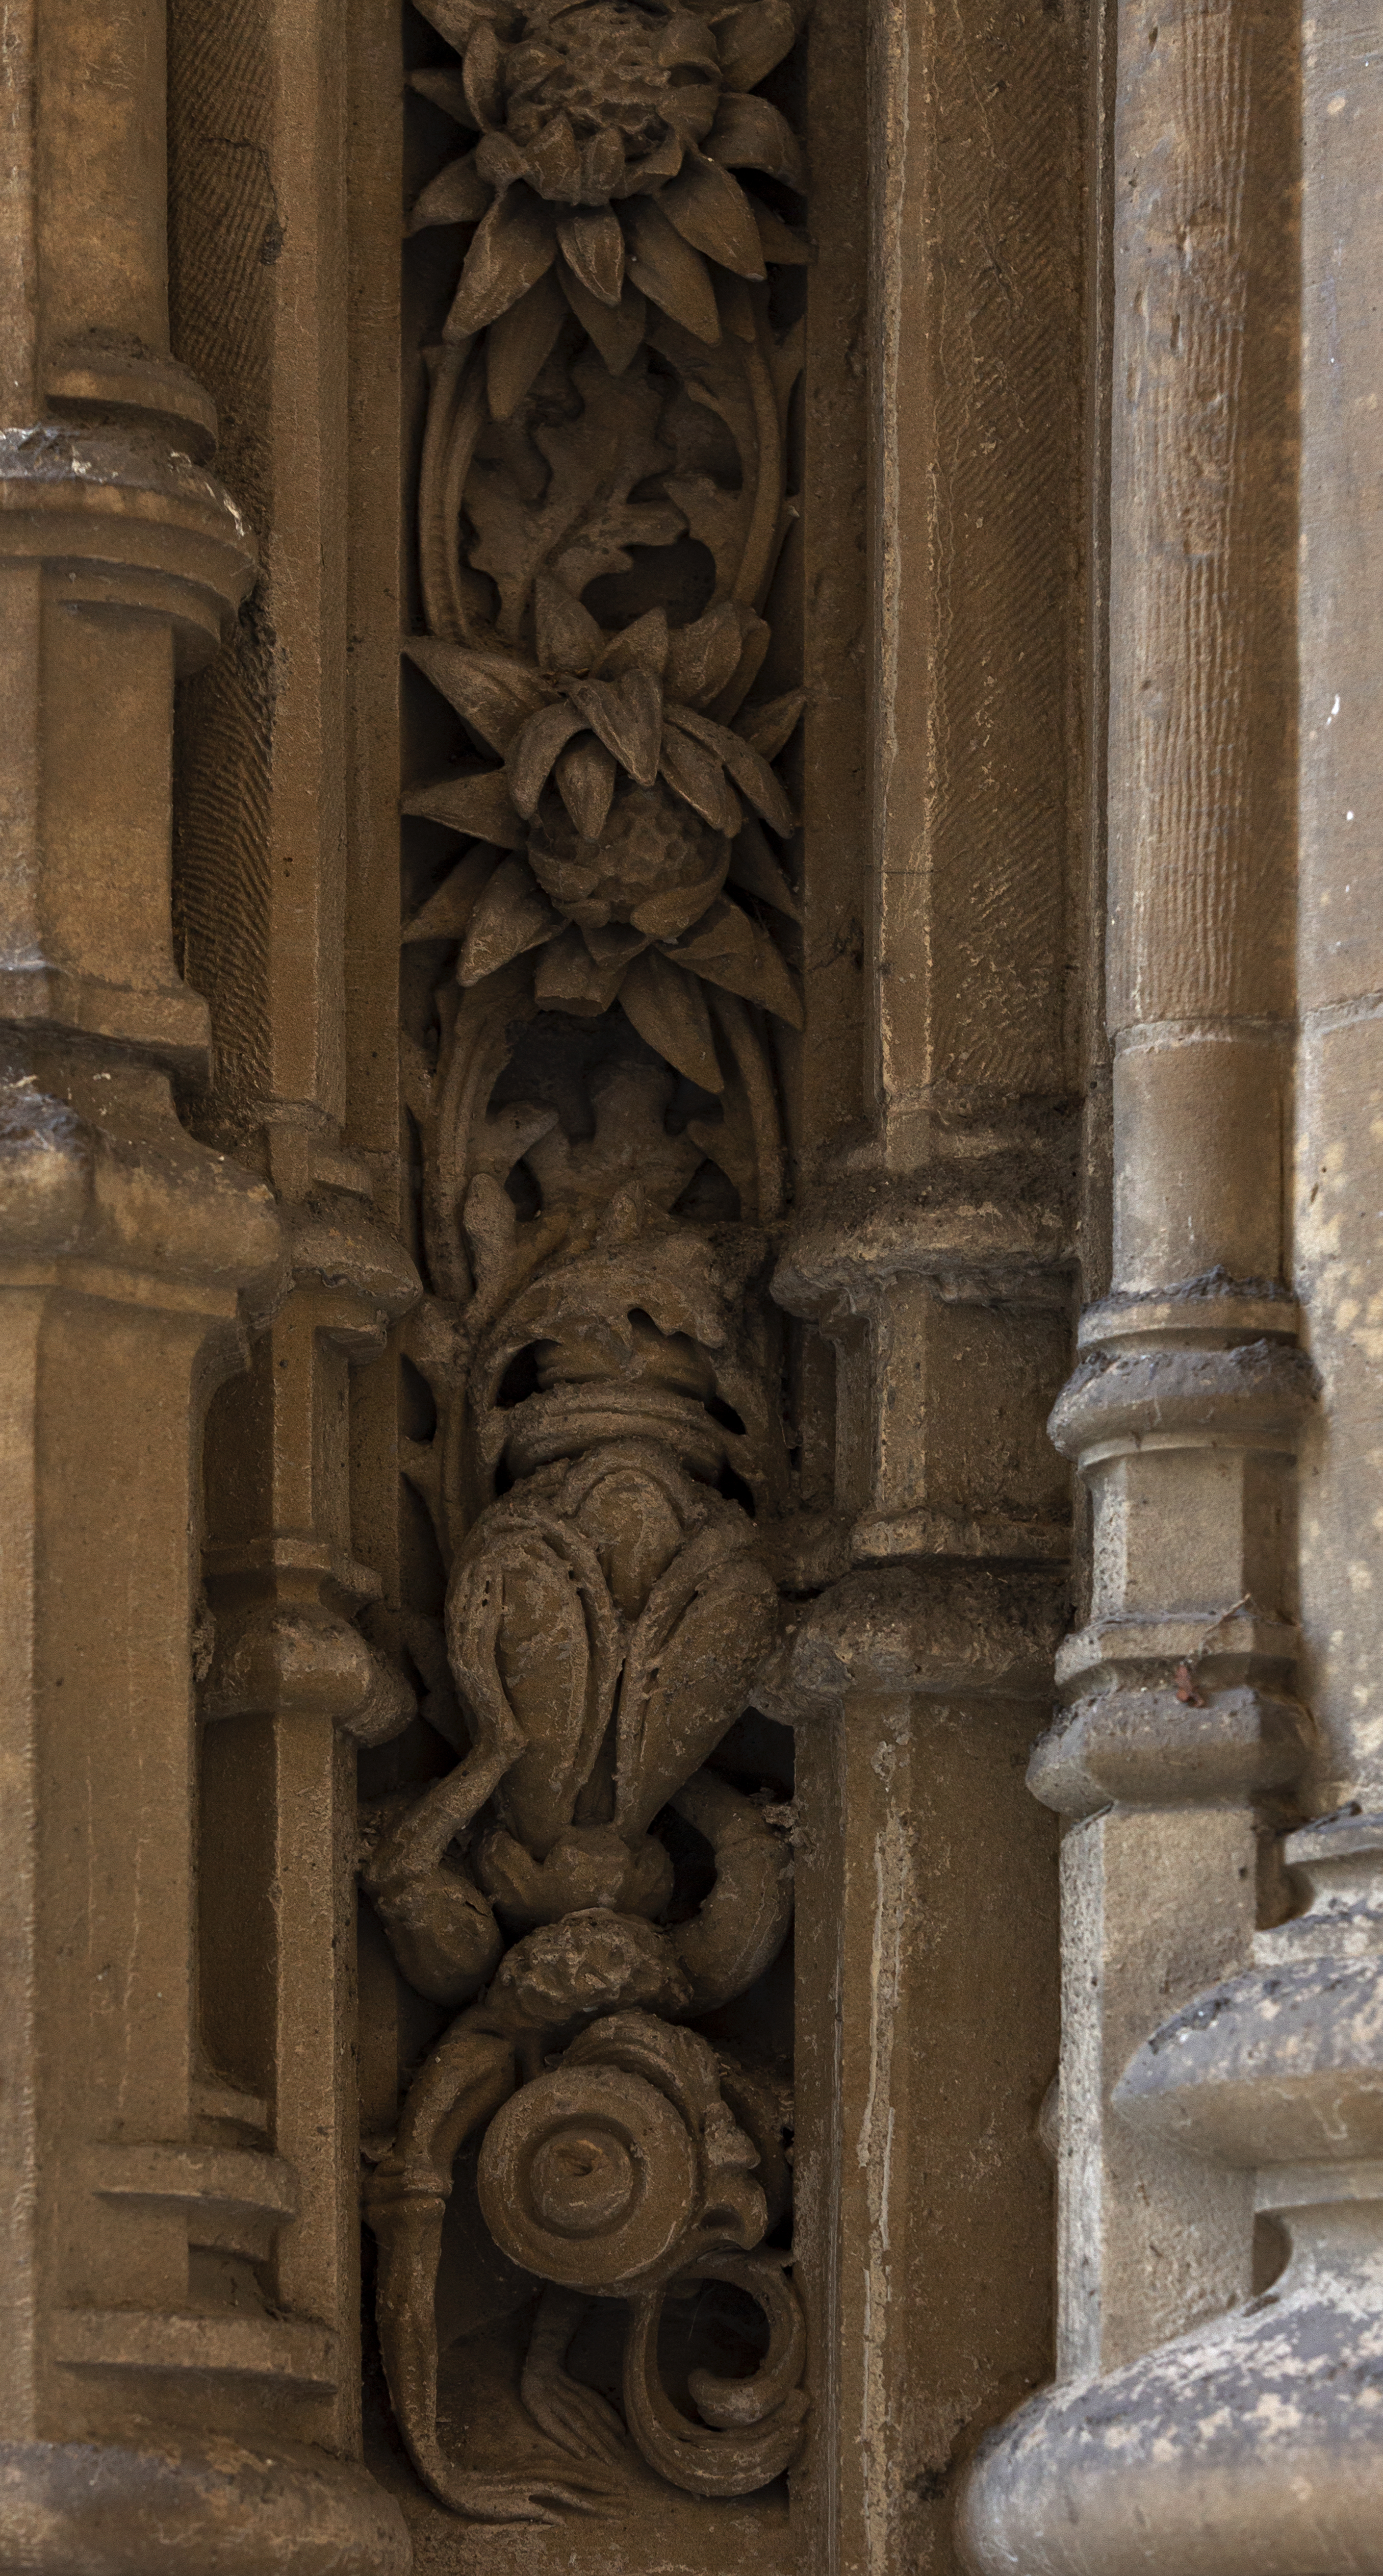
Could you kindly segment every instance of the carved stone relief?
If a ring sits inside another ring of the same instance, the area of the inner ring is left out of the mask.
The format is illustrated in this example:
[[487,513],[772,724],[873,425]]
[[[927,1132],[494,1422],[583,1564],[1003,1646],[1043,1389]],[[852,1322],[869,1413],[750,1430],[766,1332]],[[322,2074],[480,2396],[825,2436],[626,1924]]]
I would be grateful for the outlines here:
[[[410,222],[440,287],[417,489],[419,736],[437,752],[406,785],[421,896],[404,927],[404,1084],[417,1144],[420,1264],[429,1293],[404,1334],[427,1416],[402,1463],[427,1512],[446,1586],[401,1622],[434,1757],[365,1801],[363,1883],[409,1992],[433,2008],[432,2035],[368,2184],[382,2357],[394,2413],[418,2472],[441,2502],[481,2521],[545,2521],[600,2505],[636,2453],[672,2486],[707,2498],[749,2495],[782,2475],[803,2438],[805,2331],[790,2271],[790,2100],[782,2054],[730,2011],[779,1961],[791,1922],[791,1853],[772,1779],[725,1755],[777,1633],[777,1596],[754,1526],[787,1496],[775,1339],[762,1292],[785,1183],[775,1028],[801,1022],[793,969],[792,804],[777,768],[803,707],[768,612],[786,526],[789,400],[800,368],[800,152],[785,114],[758,89],[792,49],[801,20],[784,0],[735,7],[430,0],[435,42],[411,82],[463,143],[421,189]],[[451,2437],[445,2380],[503,2319],[520,2320],[517,2396],[532,2444],[473,2443]],[[678,2317],[684,2363],[674,2386],[659,2330]]]

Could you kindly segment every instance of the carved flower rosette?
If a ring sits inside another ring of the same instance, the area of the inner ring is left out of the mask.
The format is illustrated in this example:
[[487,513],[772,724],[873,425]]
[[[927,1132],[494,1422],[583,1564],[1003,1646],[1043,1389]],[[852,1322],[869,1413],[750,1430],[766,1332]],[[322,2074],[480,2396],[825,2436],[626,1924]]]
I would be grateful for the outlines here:
[[[791,1922],[791,1854],[773,1806],[724,1756],[775,1640],[778,1603],[755,1534],[786,1494],[774,1348],[758,1287],[784,1196],[776,1033],[801,1021],[791,954],[793,808],[779,766],[803,699],[774,685],[774,579],[787,526],[787,415],[800,358],[781,289],[808,254],[789,215],[804,174],[789,120],[760,90],[800,32],[788,0],[679,8],[661,0],[427,0],[440,56],[411,79],[461,139],[415,203],[413,233],[455,227],[447,306],[431,345],[417,524],[422,631],[406,641],[450,762],[408,784],[404,814],[430,826],[431,876],[405,927],[404,1085],[418,1142],[420,1242],[430,1292],[405,1341],[436,1414],[403,1463],[427,1507],[446,1581],[443,1614],[406,1613],[398,1629],[453,1767],[366,1804],[362,1877],[403,1979],[443,2020],[376,2163],[366,2206],[378,2242],[380,2339],[393,2408],[419,2473],[442,2502],[482,2520],[551,2520],[609,2496],[635,2455],[678,2488],[707,2497],[747,2494],[780,2476],[801,2445],[805,2341],[786,2242],[788,2102],[780,2070],[725,2039],[725,2012],[773,1969]],[[492,2300],[528,2317],[518,2393],[534,2449],[510,2469],[466,2459],[442,2423],[439,2266],[461,2228]],[[674,2392],[660,2368],[660,2321],[716,2284],[759,2320],[752,2367],[738,2376],[701,2359]],[[618,2388],[602,2392],[570,2357],[600,2303],[617,2303],[624,2347]]]

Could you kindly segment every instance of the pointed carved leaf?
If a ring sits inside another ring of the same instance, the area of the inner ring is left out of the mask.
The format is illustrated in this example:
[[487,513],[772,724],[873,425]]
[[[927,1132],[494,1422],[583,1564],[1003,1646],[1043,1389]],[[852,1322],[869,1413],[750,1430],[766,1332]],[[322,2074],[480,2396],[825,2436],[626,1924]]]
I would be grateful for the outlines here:
[[619,996],[623,1009],[640,1036],[671,1065],[705,1090],[719,1094],[724,1086],[705,1000],[694,977],[684,973],[656,950],[637,959],[624,978]]
[[658,146],[640,161],[626,164],[622,178],[610,194],[622,199],[657,194],[668,179],[674,177],[680,168],[685,147],[679,127],[685,132],[682,102],[694,94],[684,91],[679,98],[676,92],[665,98],[664,109],[669,129]]
[[623,376],[644,340],[647,311],[645,297],[626,279],[617,310],[609,310],[583,286],[565,262],[558,267],[558,277],[572,310],[588,334],[613,377]]
[[722,762],[734,782],[771,827],[785,836],[795,830],[795,821],[782,786],[759,753],[740,736],[693,709],[678,709],[675,714],[670,709],[668,720],[696,738]]
[[432,781],[412,791],[402,801],[402,811],[408,815],[428,819],[504,847],[518,847],[526,837],[526,826],[516,812],[509,797],[503,768]]
[[729,869],[729,880],[795,921],[802,919],[800,906],[758,823],[748,817],[735,843]]
[[616,680],[585,680],[574,683],[569,691],[573,705],[638,784],[649,788],[656,778],[662,725],[662,696],[658,682],[645,670],[631,669]]
[[541,957],[535,978],[535,996],[541,1008],[567,1011],[590,1018],[605,1014],[619,995],[628,963],[626,951],[596,959],[580,930],[572,923]]
[[659,765],[661,773],[673,790],[710,824],[712,829],[729,837],[739,829],[742,813],[719,760],[675,726],[670,717],[664,736]]
[[408,226],[410,236],[432,226],[480,221],[491,202],[491,192],[475,168],[475,157],[472,153],[447,165],[421,193],[415,204]]
[[487,392],[491,414],[497,421],[511,418],[547,358],[566,319],[568,307],[550,269],[490,326],[486,344]]
[[605,640],[599,624],[571,593],[547,572],[538,572],[534,586],[535,637],[539,662],[544,671],[588,672],[601,654]]
[[727,872],[722,864],[710,872],[698,883],[667,888],[645,898],[632,909],[631,920],[637,929],[660,941],[675,940],[698,920],[721,890]]
[[766,1008],[798,1029],[802,1026],[802,1009],[794,981],[767,931],[736,904],[722,897],[711,906],[700,922],[677,943],[673,954],[694,973]]
[[507,13],[485,4],[485,0],[419,0],[421,13],[459,55],[463,55],[476,29],[483,24],[492,24],[497,16],[502,20]]
[[657,40],[655,51],[657,62],[667,71],[698,67],[714,78],[720,77],[721,61],[716,37],[697,15],[687,9],[674,9]]
[[457,979],[466,988],[510,962],[515,957],[553,937],[562,927],[559,917],[538,888],[526,861],[515,854],[500,864],[475,907],[458,962]]
[[435,939],[458,939],[464,934],[477,901],[495,864],[492,850],[479,843],[467,852],[401,932],[404,945]]
[[761,280],[765,273],[757,231],[746,199],[737,182],[714,161],[692,156],[685,161],[680,175],[663,190],[658,203],[682,237],[701,253],[741,276]]
[[667,684],[669,697],[698,707],[707,704],[727,684],[739,665],[742,647],[741,614],[729,600],[720,600],[694,622],[676,631],[671,638],[668,661]]
[[530,719],[512,745],[507,765],[509,792],[518,811],[531,820],[555,758],[574,734],[582,730],[587,719],[564,698]]
[[745,707],[740,715],[737,730],[754,751],[766,761],[772,761],[782,751],[795,729],[806,703],[806,693],[799,690],[785,693],[777,698],[759,705]]
[[487,744],[500,753],[506,752],[522,724],[549,701],[550,693],[537,673],[527,666],[500,654],[489,654],[430,638],[409,639],[404,648],[410,660]]
[[564,113],[551,119],[527,150],[526,158],[545,199],[573,204],[579,200],[582,186],[582,161],[570,121]]
[[724,1530],[712,1528],[693,1539],[654,1588],[626,1652],[619,1718],[617,1819],[624,1832],[643,1831],[671,1794],[698,1769],[743,1709],[777,1632],[777,1594],[771,1578],[754,1556],[731,1545]]
[[606,747],[591,736],[585,736],[561,754],[555,766],[556,783],[571,821],[584,839],[594,841],[599,837],[608,815],[617,775],[617,763]]
[[448,341],[468,337],[494,321],[523,295],[551,265],[557,249],[551,213],[524,187],[519,184],[497,198],[478,228],[468,252],[457,292],[443,334]]
[[476,125],[486,131],[499,131],[505,123],[505,107],[500,46],[493,26],[483,20],[476,28],[465,49],[464,68],[465,91]]
[[432,67],[416,70],[409,75],[409,86],[440,108],[460,126],[474,131],[475,123],[465,91],[463,73],[458,67]]
[[730,168],[751,167],[779,179],[801,194],[805,187],[805,171],[800,147],[786,119],[770,102],[758,97],[732,96],[723,99],[705,146],[708,157]]
[[594,346],[586,347],[570,367],[570,385],[582,401],[579,416],[533,421],[529,435],[550,470],[541,500],[535,500],[527,469],[519,472],[508,460],[478,461],[466,489],[467,515],[475,531],[468,550],[471,564],[494,579],[500,598],[499,635],[516,646],[526,619],[534,576],[545,564],[577,599],[598,575],[630,569],[629,547],[668,544],[683,532],[685,520],[669,503],[629,499],[636,486],[665,469],[670,456],[660,428],[665,396],[658,384],[634,370],[615,383]]
[[612,309],[619,305],[624,280],[624,239],[618,218],[607,209],[582,207],[558,219],[557,236],[565,260],[581,286],[603,305]]
[[749,0],[749,4],[718,20],[716,34],[723,86],[732,92],[753,90],[788,52],[797,34],[792,11],[785,0]]
[[779,215],[755,199],[753,212],[763,254],[766,264],[805,266],[812,262],[813,253],[807,237],[788,226]]
[[599,665],[599,676],[612,679],[631,669],[641,670],[661,683],[669,654],[669,633],[665,610],[660,606],[645,613],[617,634],[603,650]]
[[[693,82],[675,87],[668,97],[664,111],[675,139],[684,149],[701,147],[713,123],[721,95],[719,82]],[[666,175],[676,175],[674,166]]]
[[601,128],[586,144],[582,158],[582,199],[588,205],[601,205],[609,198],[623,179],[625,166],[622,139],[618,131],[612,128]]
[[675,321],[684,325],[697,339],[712,345],[720,339],[720,321],[710,280],[703,258],[682,236],[654,201],[642,200],[632,204],[626,217],[630,276],[634,283]]
[[713,272],[717,303],[723,332],[747,344],[752,344],[757,336],[754,306],[744,279],[726,268],[718,267]]

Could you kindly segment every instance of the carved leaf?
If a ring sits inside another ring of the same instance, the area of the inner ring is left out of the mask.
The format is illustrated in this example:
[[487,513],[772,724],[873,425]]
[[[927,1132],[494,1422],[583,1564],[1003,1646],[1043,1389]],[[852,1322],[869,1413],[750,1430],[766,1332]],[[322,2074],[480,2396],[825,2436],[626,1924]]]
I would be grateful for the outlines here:
[[703,258],[679,233],[654,200],[638,200],[629,212],[629,274],[634,283],[661,309],[703,342],[714,344],[720,339],[720,321],[711,281]]
[[490,204],[491,192],[475,168],[474,153],[448,164],[423,190],[415,204],[408,228],[410,236],[428,227],[480,221]]
[[435,939],[458,939],[464,934],[477,900],[495,865],[494,849],[477,843],[463,857],[404,928],[401,936],[405,945]]
[[745,739],[694,709],[670,710],[668,721],[700,742],[721,761],[737,785],[771,827],[787,836],[796,827],[790,806],[781,785],[762,756]]
[[809,265],[814,255],[807,237],[788,226],[775,211],[756,200],[752,208],[765,262],[770,265]]
[[512,416],[548,357],[567,316],[567,304],[550,268],[504,313],[491,325],[486,342],[486,375],[489,406],[493,417],[502,420]]
[[688,157],[680,174],[663,190],[658,203],[678,232],[696,249],[742,276],[762,280],[765,274],[757,231],[747,201],[737,183],[714,160]]
[[487,131],[497,131],[504,125],[505,105],[500,46],[494,27],[483,17],[476,26],[465,49],[463,72],[466,96],[476,125]]
[[770,102],[758,97],[738,96],[724,99],[706,145],[707,155],[729,167],[747,166],[759,169],[801,192],[805,186],[805,173],[799,144],[785,118]]
[[659,606],[647,612],[615,636],[602,652],[600,667],[601,676],[614,677],[630,669],[639,669],[661,683],[669,655],[669,632],[665,611]]
[[429,782],[408,794],[401,802],[404,814],[433,820],[507,848],[519,847],[526,838],[526,827],[510,800],[503,768]]
[[624,237],[617,217],[607,209],[582,207],[558,219],[558,238],[565,260],[582,288],[602,305],[613,309],[619,305],[623,286],[625,258]]
[[419,0],[422,15],[458,53],[464,55],[468,44],[477,27],[492,20],[496,12],[482,0]]
[[758,824],[751,818],[747,818],[735,843],[728,872],[729,880],[795,921],[802,919],[800,907],[788,881]]
[[730,600],[719,600],[698,619],[675,633],[670,642],[667,676],[668,696],[695,706],[707,705],[729,681],[740,664],[743,638],[741,613]]
[[792,735],[806,703],[805,691],[790,691],[771,701],[744,709],[737,729],[748,744],[767,762],[776,758]]
[[618,995],[630,960],[642,944],[635,932],[626,934],[625,940],[596,954],[590,942],[601,934],[585,934],[572,923],[543,955],[535,980],[535,997],[542,1008],[559,1009],[594,1018],[610,1008]]
[[582,163],[574,132],[568,116],[558,113],[526,148],[524,158],[545,199],[575,205],[582,195]]
[[588,719],[564,697],[529,719],[513,744],[507,764],[509,791],[520,814],[532,818],[555,758],[574,734],[582,730]]
[[676,957],[695,973],[751,1001],[758,1002],[799,1029],[802,1025],[802,1006],[793,980],[768,933],[734,902],[719,898],[694,928],[676,943]]
[[459,66],[419,68],[408,75],[408,85],[438,106],[460,126],[474,130],[474,119],[465,95],[463,74]]
[[617,309],[610,309],[589,292],[566,264],[558,268],[559,281],[574,313],[594,343],[612,376],[622,376],[641,347],[646,329],[647,309],[645,298],[626,278]]
[[413,638],[404,646],[408,656],[489,747],[504,755],[526,719],[547,704],[551,693],[529,666],[497,653],[486,653],[428,638]]
[[672,1065],[705,1090],[718,1093],[724,1086],[705,1000],[693,976],[683,972],[655,949],[636,960],[619,988],[622,1007],[640,1036]]
[[732,91],[752,90],[789,51],[796,35],[796,24],[787,0],[750,0],[750,4],[732,11],[717,21],[717,46],[724,89]]
[[521,479],[522,454],[477,462],[466,487],[466,507],[476,533],[468,554],[475,568],[492,576],[500,596],[499,637],[506,644],[517,643],[536,573],[547,566],[574,598],[598,575],[629,569],[629,547],[668,544],[683,533],[682,512],[665,501],[630,501],[630,491],[665,468],[670,457],[658,434],[662,395],[643,371],[613,379],[593,348],[574,364],[570,380],[583,405],[577,418],[536,426],[528,455],[540,475],[542,459],[549,469],[545,490]]
[[678,727],[670,716],[659,761],[659,769],[671,787],[717,831],[730,838],[738,831],[742,818],[741,809],[725,777],[721,763]]
[[488,883],[473,912],[457,965],[457,978],[464,988],[475,984],[521,954],[555,936],[562,926],[560,918],[538,888],[526,861],[516,855],[503,861]]
[[613,681],[585,680],[572,683],[569,693],[573,704],[606,747],[640,786],[651,787],[657,775],[663,711],[659,683],[644,670],[634,667]]
[[601,655],[605,639],[597,621],[563,586],[546,573],[538,573],[534,587],[535,634],[539,664],[544,671],[587,672]]
[[495,199],[473,238],[443,336],[450,341],[466,338],[487,326],[512,305],[550,267],[556,254],[556,236],[550,211],[520,182]]
[[617,774],[617,762],[604,745],[591,737],[574,742],[556,761],[555,780],[567,811],[581,836],[594,842],[599,837],[608,816]]
[[572,1525],[535,1512],[529,1526],[506,1525],[492,1514],[480,1524],[454,1578],[446,1619],[453,1669],[464,1697],[479,1708],[497,1685],[524,1740],[524,1748],[507,1772],[496,1800],[508,1829],[541,1858],[571,1819],[576,1797],[595,1759],[611,1712],[620,1644],[614,1610],[595,1552]]

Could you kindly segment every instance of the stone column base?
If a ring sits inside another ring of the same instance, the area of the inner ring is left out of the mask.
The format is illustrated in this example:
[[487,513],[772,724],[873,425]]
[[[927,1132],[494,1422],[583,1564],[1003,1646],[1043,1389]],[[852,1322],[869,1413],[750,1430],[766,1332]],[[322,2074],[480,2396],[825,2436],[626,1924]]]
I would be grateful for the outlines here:
[[267,2447],[213,2437],[188,2441],[181,2438],[145,2449],[102,2444],[29,2442],[0,2444],[0,2569],[4,2576],[408,2576],[412,2551],[400,2510],[362,2468],[298,2446]]

